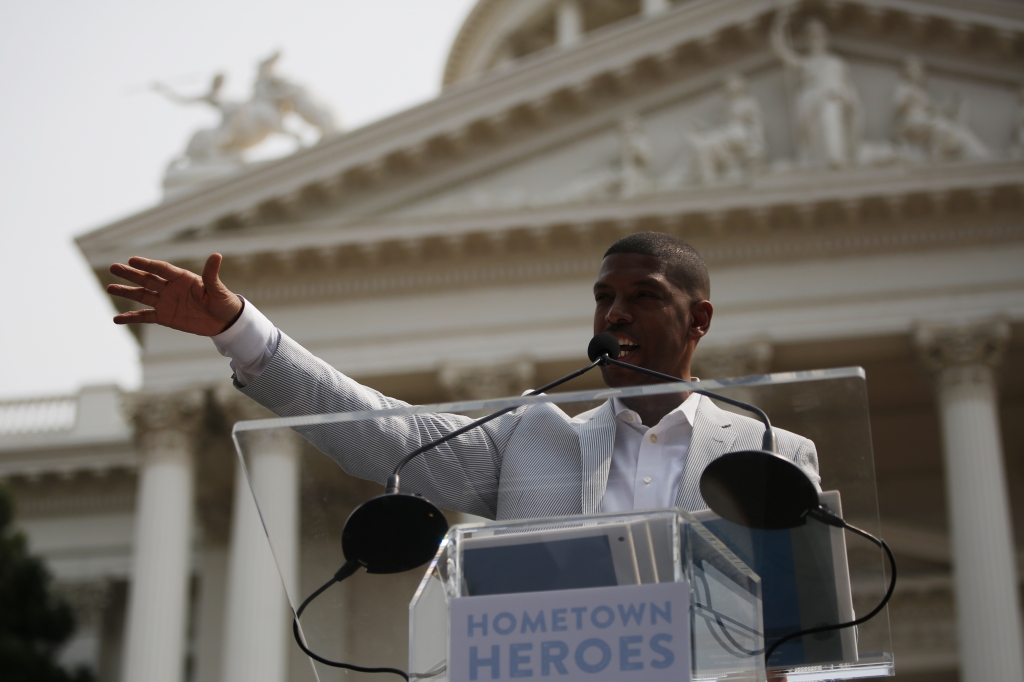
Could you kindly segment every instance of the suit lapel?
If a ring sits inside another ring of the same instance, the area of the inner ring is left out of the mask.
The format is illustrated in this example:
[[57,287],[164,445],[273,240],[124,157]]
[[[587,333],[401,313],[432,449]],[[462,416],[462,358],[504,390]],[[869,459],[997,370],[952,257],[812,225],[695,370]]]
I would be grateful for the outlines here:
[[676,493],[675,505],[685,510],[692,511],[706,507],[699,489],[700,476],[708,465],[723,454],[729,452],[736,437],[729,414],[715,406],[706,396],[701,396],[695,418],[691,440],[683,475]]
[[589,420],[579,423],[578,429],[582,460],[582,513],[591,514],[599,512],[607,484],[615,439],[615,423],[611,400],[594,410]]

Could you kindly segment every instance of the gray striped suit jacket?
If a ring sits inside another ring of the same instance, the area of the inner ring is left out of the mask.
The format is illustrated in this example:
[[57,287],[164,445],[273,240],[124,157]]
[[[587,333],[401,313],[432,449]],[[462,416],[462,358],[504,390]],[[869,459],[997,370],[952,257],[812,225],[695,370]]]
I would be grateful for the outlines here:
[[[608,479],[615,437],[615,419],[610,402],[572,418],[552,404],[537,404],[517,410],[432,449],[411,462],[402,472],[402,490],[420,493],[442,507],[498,520],[598,513]],[[282,333],[280,344],[269,365],[257,379],[239,390],[281,416],[393,408],[406,405],[353,381],[313,355]],[[433,414],[298,428],[300,433],[354,476],[384,483],[399,459],[412,450],[470,421],[467,417],[451,414]],[[684,473],[676,494],[676,506],[690,511],[707,507],[699,492],[699,476],[711,461],[732,450],[760,447],[763,425],[758,421],[721,410],[704,396],[700,398]],[[809,440],[776,428],[779,453],[797,463],[818,484],[818,466],[815,445]]]

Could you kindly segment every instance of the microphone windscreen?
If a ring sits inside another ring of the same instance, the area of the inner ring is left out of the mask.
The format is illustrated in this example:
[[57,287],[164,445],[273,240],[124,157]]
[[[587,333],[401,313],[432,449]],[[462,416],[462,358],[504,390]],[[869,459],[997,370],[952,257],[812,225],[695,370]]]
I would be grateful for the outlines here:
[[597,334],[593,337],[588,347],[588,356],[592,362],[607,354],[610,358],[618,358],[620,351],[620,344],[614,335],[607,332]]

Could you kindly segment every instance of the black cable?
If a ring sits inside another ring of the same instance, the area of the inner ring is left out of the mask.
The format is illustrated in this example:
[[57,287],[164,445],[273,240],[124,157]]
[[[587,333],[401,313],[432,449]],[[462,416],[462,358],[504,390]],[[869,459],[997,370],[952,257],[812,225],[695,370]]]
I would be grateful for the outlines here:
[[[702,614],[708,625],[709,630],[716,641],[720,646],[731,654],[738,657],[749,656],[755,656],[762,653],[764,649],[752,650],[747,650],[738,642],[734,639],[728,630],[719,613],[714,610],[711,598],[710,588],[703,567],[703,562],[700,562],[701,566],[701,571],[697,574],[704,587],[707,606],[703,607],[700,603],[695,604],[699,607],[705,608],[712,614],[714,614],[714,619],[722,631],[722,633],[729,641],[729,645],[721,639],[711,624],[711,616]],[[740,652],[738,655],[735,651],[730,651],[730,644],[736,650]]]
[[896,562],[893,553],[885,541],[874,536],[869,533],[850,524],[823,508],[819,508],[811,511],[808,515],[832,526],[847,529],[879,546],[887,555],[891,569],[890,583],[886,593],[877,606],[868,614],[849,622],[833,625],[827,625],[810,628],[786,635],[772,644],[765,652],[765,662],[767,662],[776,649],[784,643],[793,639],[811,634],[836,630],[857,626],[868,621],[880,612],[891,598],[895,588],[897,576]]
[[[891,598],[896,584],[897,572],[895,558],[885,541],[863,530],[849,524],[842,519],[823,508],[810,511],[809,516],[831,526],[847,529],[879,546],[886,552],[891,568],[890,584],[884,597],[872,611],[863,617],[845,623],[821,626],[798,631],[785,636],[764,649],[753,651],[746,650],[733,638],[712,605],[709,586],[703,574],[699,575],[706,592],[707,610],[714,614],[714,618],[732,647],[749,656],[757,655],[763,652],[766,664],[774,652],[784,643],[796,638],[817,633],[853,627],[868,621],[881,611]],[[737,656],[710,625],[711,616],[703,615],[713,636],[722,648]],[[704,608],[699,602],[696,606]]]
[[299,619],[307,606],[317,597],[334,584],[341,582],[351,576],[360,568],[359,564],[352,562],[346,562],[334,575],[330,580],[315,591],[305,600],[297,610],[293,619],[293,633],[296,641],[301,650],[309,657],[325,665],[366,673],[388,673],[400,676],[408,682],[410,676],[404,671],[399,669],[386,667],[366,667],[329,660],[311,651],[304,643],[299,630]]

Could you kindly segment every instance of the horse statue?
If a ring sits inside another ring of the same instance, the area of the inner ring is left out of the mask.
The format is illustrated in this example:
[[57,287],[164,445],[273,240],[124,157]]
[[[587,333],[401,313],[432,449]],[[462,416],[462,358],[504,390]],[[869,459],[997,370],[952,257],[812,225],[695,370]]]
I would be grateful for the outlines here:
[[251,98],[245,101],[230,101],[223,98],[222,91],[225,78],[223,74],[215,74],[207,93],[196,96],[182,96],[161,83],[154,83],[153,89],[174,102],[181,104],[204,103],[217,109],[222,116],[218,126],[198,130],[192,135],[183,154],[171,161],[168,170],[181,169],[204,165],[229,164],[242,164],[244,152],[275,134],[290,136],[302,147],[303,142],[299,134],[285,127],[286,116],[293,113],[319,131],[321,140],[339,130],[330,109],[313,97],[306,88],[275,73],[275,66],[281,54],[278,50],[259,63]]

